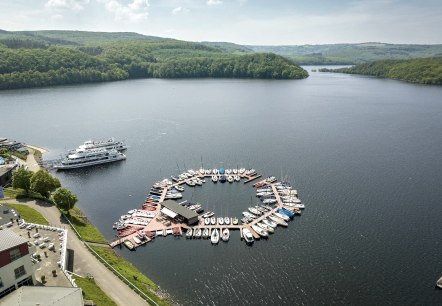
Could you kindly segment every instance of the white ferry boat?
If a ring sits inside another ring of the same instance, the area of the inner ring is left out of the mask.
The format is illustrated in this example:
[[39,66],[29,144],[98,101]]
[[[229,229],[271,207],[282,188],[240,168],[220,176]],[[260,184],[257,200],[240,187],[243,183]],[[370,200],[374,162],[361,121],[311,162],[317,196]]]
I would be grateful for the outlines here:
[[71,169],[84,167],[124,160],[126,159],[126,156],[114,149],[109,150],[103,148],[99,149],[77,150],[75,153],[69,154],[59,163],[54,165],[54,169]]
[[90,140],[86,141],[75,150],[70,151],[70,153],[78,152],[83,150],[104,149],[109,150],[113,149],[119,151],[123,151],[127,149],[127,146],[121,141],[117,141],[113,138],[111,138],[107,140],[94,140],[96,141]]

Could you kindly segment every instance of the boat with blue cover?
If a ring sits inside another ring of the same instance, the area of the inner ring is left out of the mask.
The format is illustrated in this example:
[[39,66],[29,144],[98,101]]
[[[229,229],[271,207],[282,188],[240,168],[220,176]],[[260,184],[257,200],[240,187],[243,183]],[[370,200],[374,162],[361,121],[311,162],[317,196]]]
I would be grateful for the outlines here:
[[283,208],[278,208],[278,210],[277,211],[286,215],[291,218],[292,218],[296,215],[294,213],[290,211]]

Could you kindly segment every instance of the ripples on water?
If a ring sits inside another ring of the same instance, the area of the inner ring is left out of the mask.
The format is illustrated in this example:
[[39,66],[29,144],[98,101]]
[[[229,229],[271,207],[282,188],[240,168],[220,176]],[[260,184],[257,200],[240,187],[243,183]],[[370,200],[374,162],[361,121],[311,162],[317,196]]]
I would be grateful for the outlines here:
[[[158,179],[177,173],[185,167],[200,168],[201,159],[206,167],[253,167],[265,175],[288,176],[307,205],[306,211],[285,229],[280,228],[267,240],[262,240],[249,247],[239,240],[239,232],[233,232],[229,242],[211,246],[210,241],[161,238],[134,252],[116,250],[172,295],[178,303],[189,305],[287,305],[350,304],[441,305],[442,293],[434,288],[436,280],[442,275],[441,207],[442,155],[442,88],[407,84],[394,81],[334,74],[312,73],[309,79],[297,81],[230,80],[139,80],[100,84],[2,92],[0,98],[2,113],[9,114],[0,121],[1,135],[47,147],[51,158],[87,139],[113,136],[127,141],[130,146],[125,162],[77,171],[56,173],[63,183],[80,196],[79,205],[110,240],[115,235],[110,226],[124,212],[141,204],[150,186]],[[208,183],[202,188],[186,189],[185,196],[220,214],[239,215],[255,198],[251,187],[243,184],[225,185]],[[32,129],[17,129],[17,117],[24,122],[35,122],[35,118],[51,118],[43,125],[34,124]]]

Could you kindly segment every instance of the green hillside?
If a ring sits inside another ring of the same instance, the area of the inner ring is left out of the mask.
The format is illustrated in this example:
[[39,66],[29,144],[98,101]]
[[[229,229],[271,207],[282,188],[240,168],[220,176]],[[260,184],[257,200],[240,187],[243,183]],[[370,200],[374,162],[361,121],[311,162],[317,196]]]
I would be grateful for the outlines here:
[[442,56],[442,45],[422,45],[400,44],[370,43],[364,43],[360,44],[336,44],[314,45],[286,46],[245,46],[256,52],[270,52],[288,57],[298,64],[308,65],[309,64],[358,64],[387,59],[406,59]]
[[319,69],[323,72],[337,72],[355,74],[369,75],[378,77],[395,79],[413,83],[438,85],[442,85],[442,57],[435,57],[431,58],[426,58],[407,60],[387,60],[372,62],[373,63],[362,64],[347,68],[335,69]]
[[278,79],[296,79],[308,77],[308,73],[288,59],[271,53],[251,53],[237,52],[232,44],[213,45],[146,36],[134,33],[106,33],[94,32],[60,31],[10,32],[1,31],[0,36],[0,89],[9,89],[93,82],[112,81],[135,78],[255,78]]

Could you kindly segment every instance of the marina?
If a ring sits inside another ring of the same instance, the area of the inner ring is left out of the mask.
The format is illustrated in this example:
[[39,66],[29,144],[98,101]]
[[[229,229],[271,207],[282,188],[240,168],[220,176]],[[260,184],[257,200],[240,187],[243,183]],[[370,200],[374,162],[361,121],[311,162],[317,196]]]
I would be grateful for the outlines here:
[[[150,191],[140,209],[133,209],[122,215],[118,221],[114,223],[113,228],[118,231],[116,238],[108,244],[113,248],[122,244],[132,251],[159,236],[182,236],[184,231],[187,239],[210,239],[211,243],[216,245],[221,241],[226,242],[231,238],[231,231],[239,231],[240,237],[249,245],[262,238],[267,238],[274,233],[277,226],[287,227],[289,221],[297,215],[301,215],[301,207],[294,207],[294,202],[301,204],[296,191],[286,182],[280,182],[273,176],[256,182],[253,186],[256,190],[256,195],[262,203],[244,210],[240,223],[237,216],[217,216],[211,211],[205,213],[201,204],[185,201],[179,202],[175,201],[182,198],[183,186],[194,187],[204,185],[207,181],[231,183],[242,181],[246,184],[262,177],[253,169],[219,169],[201,169],[197,171],[189,170],[179,175],[157,182],[151,187]],[[290,197],[285,196],[290,193]]]

